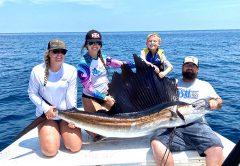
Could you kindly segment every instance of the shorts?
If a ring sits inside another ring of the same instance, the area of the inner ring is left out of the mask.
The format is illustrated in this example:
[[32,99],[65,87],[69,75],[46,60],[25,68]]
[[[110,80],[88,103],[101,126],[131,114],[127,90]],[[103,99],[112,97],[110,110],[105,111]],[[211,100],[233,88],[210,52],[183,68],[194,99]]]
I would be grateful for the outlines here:
[[[201,157],[205,157],[204,151],[211,147],[215,146],[217,147],[221,147],[223,148],[221,141],[217,136],[213,130],[204,122],[195,122],[190,124],[182,126],[176,128],[174,134],[170,133],[175,129],[171,128],[165,129],[161,129],[157,130],[155,134],[152,136],[151,141],[153,140],[157,140],[164,144],[167,147],[173,152],[189,150],[195,150],[198,152]],[[168,141],[170,140],[170,136],[174,136],[172,138],[172,142]]]
[[82,96],[82,97],[86,98],[91,99],[102,105],[105,101],[101,99],[96,98],[91,96],[89,96],[83,93]]

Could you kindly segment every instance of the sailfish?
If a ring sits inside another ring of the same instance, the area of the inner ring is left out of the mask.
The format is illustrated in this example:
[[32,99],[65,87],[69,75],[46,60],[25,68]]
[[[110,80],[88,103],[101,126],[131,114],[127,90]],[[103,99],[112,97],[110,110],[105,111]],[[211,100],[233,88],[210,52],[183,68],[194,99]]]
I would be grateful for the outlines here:
[[[180,102],[177,93],[177,84],[175,79],[166,77],[161,78],[155,73],[153,68],[137,55],[133,55],[135,65],[135,69],[131,69],[127,64],[123,64],[121,68],[121,73],[114,72],[109,86],[108,93],[115,99],[115,103],[109,111],[101,110],[94,112],[81,111],[76,108],[65,110],[57,110],[57,117],[70,123],[74,123],[76,127],[90,131],[106,137],[129,138],[138,137],[148,135],[160,128],[170,128],[188,124],[202,117],[207,111],[208,106],[206,100],[200,100],[190,104]],[[47,118],[43,115],[34,120],[31,124],[18,134],[16,138],[18,138],[25,134],[30,130],[45,120]]]

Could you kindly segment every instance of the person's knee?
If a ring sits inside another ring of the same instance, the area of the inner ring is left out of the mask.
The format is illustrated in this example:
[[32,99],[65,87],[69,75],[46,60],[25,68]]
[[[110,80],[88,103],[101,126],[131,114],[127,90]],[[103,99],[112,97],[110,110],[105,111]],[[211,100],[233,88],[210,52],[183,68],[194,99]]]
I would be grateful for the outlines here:
[[156,150],[161,156],[162,152],[163,154],[166,149],[165,145],[163,144],[158,140],[152,140],[151,143],[152,150],[155,152]]
[[204,153],[206,154],[207,164],[208,165],[221,165],[223,163],[224,159],[222,147],[212,147],[208,148]]
[[58,149],[56,148],[42,148],[41,150],[43,154],[44,155],[48,157],[52,157],[56,155],[58,153]]
[[42,153],[46,156],[51,157],[56,155],[60,147],[60,142],[58,141],[52,141],[52,139],[47,137],[45,139],[40,141],[41,149]]
[[206,155],[213,156],[223,157],[223,151],[221,147],[212,147],[208,148],[205,152]]
[[173,157],[170,151],[168,150],[167,149],[165,145],[159,141],[157,140],[152,140],[151,143],[152,150],[153,152],[153,156],[155,161],[157,165],[162,165],[164,163],[169,166],[173,166],[174,164]]
[[154,146],[164,146],[165,148],[165,145],[161,142],[158,140],[155,139],[151,141],[151,145]]
[[151,147],[153,148],[157,147],[160,142],[157,140],[152,140],[151,143]]
[[79,151],[80,151],[81,147],[82,147],[82,143],[81,143],[77,145],[76,144],[71,146],[65,147],[68,149],[72,152],[75,153]]

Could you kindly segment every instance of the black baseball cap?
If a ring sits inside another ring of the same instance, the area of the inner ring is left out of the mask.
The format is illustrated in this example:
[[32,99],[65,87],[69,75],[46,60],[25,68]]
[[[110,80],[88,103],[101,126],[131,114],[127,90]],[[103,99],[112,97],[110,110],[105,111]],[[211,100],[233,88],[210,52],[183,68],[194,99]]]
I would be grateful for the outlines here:
[[88,42],[102,42],[102,37],[100,33],[101,32],[99,32],[95,30],[90,30],[86,35],[85,40]]

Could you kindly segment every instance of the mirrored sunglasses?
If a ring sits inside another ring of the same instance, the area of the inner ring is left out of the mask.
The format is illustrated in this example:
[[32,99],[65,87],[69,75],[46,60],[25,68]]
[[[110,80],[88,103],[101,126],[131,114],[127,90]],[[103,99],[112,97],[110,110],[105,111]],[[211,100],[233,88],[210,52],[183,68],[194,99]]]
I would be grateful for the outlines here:
[[60,53],[64,55],[66,54],[67,50],[63,49],[54,49],[51,51],[55,54],[59,54]]
[[88,42],[88,45],[92,46],[92,45],[96,44],[100,46],[102,46],[102,42],[98,41],[99,42]]

